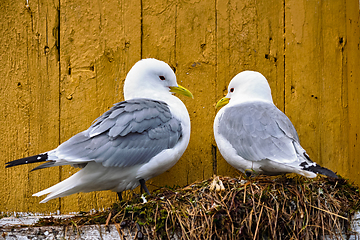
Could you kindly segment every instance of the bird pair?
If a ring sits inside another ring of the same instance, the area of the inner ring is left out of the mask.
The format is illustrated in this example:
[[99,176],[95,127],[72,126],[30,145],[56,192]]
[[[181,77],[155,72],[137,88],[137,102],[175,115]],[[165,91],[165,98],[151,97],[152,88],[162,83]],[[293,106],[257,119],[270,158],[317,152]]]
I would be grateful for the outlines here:
[[[130,70],[125,80],[124,89],[125,101],[117,103],[100,117],[86,130],[77,134],[53,150],[41,154],[20,159],[6,163],[6,167],[47,161],[32,170],[65,165],[70,165],[81,168],[77,173],[57,184],[32,196],[48,195],[40,202],[44,203],[55,198],[67,196],[75,193],[108,190],[117,192],[120,200],[123,191],[140,186],[149,194],[145,181],[162,173],[174,166],[186,149],[190,139],[190,118],[186,108],[182,101],[172,94],[177,93],[192,97],[191,92],[177,83],[175,74],[167,63],[154,59],[144,59],[137,62]],[[227,96],[218,102],[217,107],[230,103],[221,109],[216,116],[214,124],[215,139],[221,153],[230,164],[242,172],[251,169],[256,172],[273,175],[291,172],[295,172],[308,177],[315,177],[317,172],[333,177],[337,177],[333,172],[312,162],[300,144],[296,131],[288,118],[273,104],[270,88],[266,79],[258,72],[246,71],[239,74],[230,82]]]

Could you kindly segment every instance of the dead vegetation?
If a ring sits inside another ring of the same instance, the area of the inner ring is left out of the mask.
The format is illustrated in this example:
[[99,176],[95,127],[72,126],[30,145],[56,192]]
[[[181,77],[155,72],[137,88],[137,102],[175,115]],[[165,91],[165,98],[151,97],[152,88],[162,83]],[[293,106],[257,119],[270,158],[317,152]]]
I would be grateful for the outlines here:
[[344,179],[332,179],[321,177],[314,179],[309,179],[295,175],[277,176],[279,177],[260,176],[252,179],[223,177],[215,177],[201,182],[197,182],[184,188],[175,190],[161,189],[146,197],[148,203],[143,203],[138,195],[131,200],[116,203],[107,211],[94,214],[83,213],[78,216],[67,220],[43,219],[37,225],[60,225],[78,227],[88,224],[115,224],[120,236],[124,236],[125,231],[134,231],[139,239],[238,239],[320,239],[326,236],[330,239],[341,239],[345,236],[351,234],[350,221],[355,211],[359,210],[360,206],[358,188],[351,185]]

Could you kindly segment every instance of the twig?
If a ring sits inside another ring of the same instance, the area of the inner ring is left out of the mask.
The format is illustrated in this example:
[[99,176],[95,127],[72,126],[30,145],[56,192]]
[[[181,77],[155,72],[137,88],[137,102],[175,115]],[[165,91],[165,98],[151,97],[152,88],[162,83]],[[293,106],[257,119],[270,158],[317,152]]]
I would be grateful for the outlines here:
[[259,225],[259,221],[260,222],[263,209],[264,205],[262,205],[259,216],[259,218],[257,222],[256,228],[253,240],[255,240],[257,235]]
[[311,205],[310,206],[314,208],[322,211],[327,213],[338,217],[344,219],[348,221],[348,218],[342,216],[331,212],[324,209],[322,209],[318,207]]
[[118,232],[119,236],[121,240],[123,239],[122,236],[122,232],[120,228],[120,225],[117,223],[115,223],[115,227]]
[[247,193],[246,188],[246,184],[244,187],[244,195],[243,202],[245,205],[246,195],[246,191]]
[[111,218],[112,215],[111,210],[107,218],[105,226],[107,227]]

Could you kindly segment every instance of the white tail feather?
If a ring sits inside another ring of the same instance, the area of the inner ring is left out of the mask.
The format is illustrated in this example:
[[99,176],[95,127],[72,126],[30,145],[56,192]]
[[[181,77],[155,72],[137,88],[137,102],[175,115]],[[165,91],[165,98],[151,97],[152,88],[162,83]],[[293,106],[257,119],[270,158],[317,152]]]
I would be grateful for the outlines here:
[[141,166],[137,165],[131,167],[125,168],[107,168],[98,163],[93,162],[89,163],[82,169],[70,177],[55,185],[32,195],[37,197],[49,194],[39,203],[44,203],[52,199],[60,197],[64,197],[75,193],[108,190],[119,192],[137,187],[139,184],[138,178],[136,177],[138,170]]
[[38,192],[32,195],[37,197],[49,194],[46,198],[41,201],[40,203],[44,203],[50,200],[55,198],[67,196],[72,194],[75,193],[79,192],[79,184],[75,184],[80,182],[81,172],[80,174],[80,171],[70,177],[55,185],[39,192]]

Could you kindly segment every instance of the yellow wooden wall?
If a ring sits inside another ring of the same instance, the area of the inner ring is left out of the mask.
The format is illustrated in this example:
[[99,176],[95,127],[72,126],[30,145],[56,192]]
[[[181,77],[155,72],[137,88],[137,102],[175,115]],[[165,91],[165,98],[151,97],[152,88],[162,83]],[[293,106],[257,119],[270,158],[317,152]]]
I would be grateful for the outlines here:
[[236,176],[237,172],[223,160],[216,148],[211,125],[216,114],[214,105],[226,92],[226,87],[233,76],[246,69],[259,71],[269,79],[275,104],[287,114],[297,128],[302,144],[313,160],[360,184],[360,143],[357,136],[360,132],[359,88],[360,84],[360,60],[359,0],[312,1],[296,0],[271,1],[265,0],[172,0],[139,0],[135,1],[119,0],[27,0],[15,1],[5,0],[0,2],[0,74],[2,79],[0,86],[0,151],[1,161],[0,212],[73,212],[104,208],[117,200],[116,193],[100,192],[74,195],[39,205],[40,198],[30,196],[35,192],[48,187],[73,174],[76,170],[67,166],[28,173],[35,166],[22,166],[5,170],[4,163],[19,158],[51,150],[75,134],[89,127],[92,121],[117,102],[123,99],[122,87],[126,74],[135,62],[142,58],[151,57],[161,59],[176,67],[176,72],[179,82],[193,92],[195,99],[180,96],[188,108],[192,123],[192,131],[189,147],[176,166],[165,173],[149,181],[152,189],[162,186],[184,185],[210,177],[214,174]]

